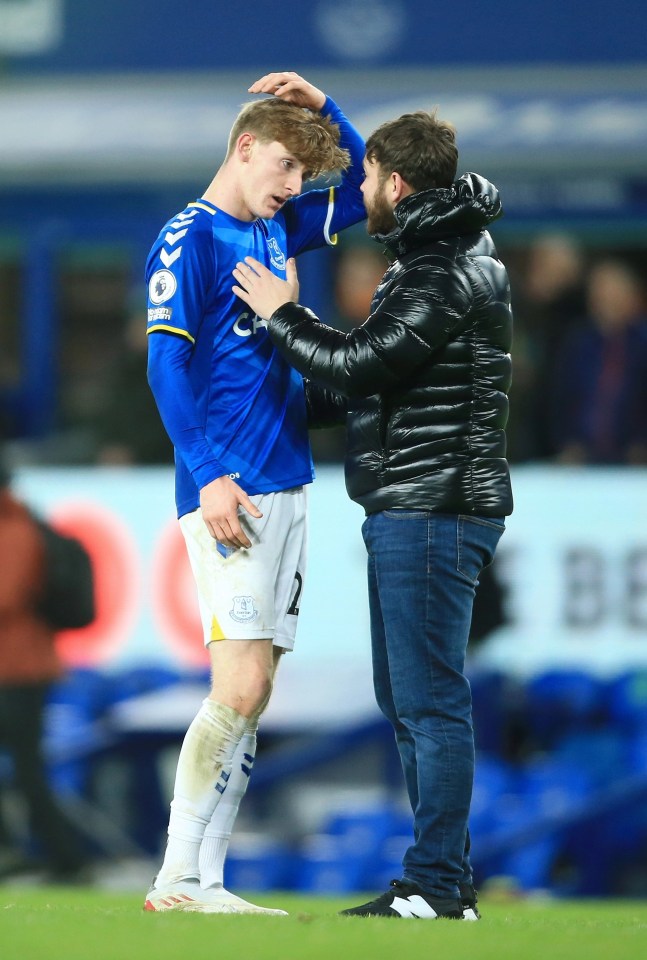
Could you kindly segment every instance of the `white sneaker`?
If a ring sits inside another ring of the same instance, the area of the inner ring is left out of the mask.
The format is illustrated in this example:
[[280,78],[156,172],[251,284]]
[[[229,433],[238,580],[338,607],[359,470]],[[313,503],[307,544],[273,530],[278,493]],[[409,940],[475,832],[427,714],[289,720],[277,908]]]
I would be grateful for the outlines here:
[[253,904],[233,894],[220,885],[202,889],[197,879],[186,879],[157,888],[153,884],[148,892],[143,909],[146,911],[159,912],[174,910],[189,912],[229,914],[261,914],[281,916],[288,916],[287,912],[279,909],[271,909]]

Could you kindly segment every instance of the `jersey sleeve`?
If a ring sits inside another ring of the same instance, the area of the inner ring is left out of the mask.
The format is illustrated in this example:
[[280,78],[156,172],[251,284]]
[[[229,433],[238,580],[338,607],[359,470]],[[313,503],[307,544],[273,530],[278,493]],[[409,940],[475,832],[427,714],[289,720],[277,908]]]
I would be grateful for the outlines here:
[[198,210],[193,211],[189,209],[180,214],[163,229],[150,252],[146,267],[146,281],[148,285],[148,333],[167,332],[182,336],[191,342],[195,341],[204,312],[204,304],[215,274],[215,257],[212,239],[211,226],[200,222]]
[[166,430],[178,455],[182,458],[199,489],[227,472],[215,455],[205,435],[189,376],[189,365],[215,268],[211,231],[202,230],[189,216],[179,215],[160,236],[151,251],[146,268],[146,278],[148,285],[148,380]]
[[363,220],[366,216],[361,188],[364,177],[363,162],[365,151],[365,145],[362,137],[335,103],[328,97],[320,112],[329,116],[340,127],[340,145],[350,152],[351,166],[342,173],[339,185],[309,191],[289,202],[284,209],[288,247],[288,256],[295,256],[302,252],[329,244],[334,246],[339,231]]

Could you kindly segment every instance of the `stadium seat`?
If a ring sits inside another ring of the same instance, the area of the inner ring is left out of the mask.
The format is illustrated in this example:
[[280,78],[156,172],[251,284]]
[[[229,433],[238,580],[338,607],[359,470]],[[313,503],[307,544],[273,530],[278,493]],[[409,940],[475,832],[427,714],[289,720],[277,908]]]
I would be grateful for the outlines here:
[[576,670],[555,670],[541,673],[529,679],[525,686],[525,716],[531,740],[538,749],[552,748],[558,739],[568,732],[598,725],[605,717],[606,700],[604,683],[586,671]]
[[376,850],[384,838],[400,831],[403,819],[407,820],[407,813],[403,814],[389,804],[377,804],[367,808],[353,809],[336,813],[324,821],[320,832],[333,836],[342,837],[348,845],[361,854]]
[[363,889],[363,879],[371,860],[375,858],[377,852],[373,849],[365,849],[355,854],[344,835],[315,834],[306,838],[295,864],[293,886],[297,891],[331,895]]
[[470,830],[473,837],[479,837],[490,834],[497,826],[497,810],[502,798],[514,792],[516,788],[516,773],[512,766],[492,755],[477,753],[470,817]]
[[71,671],[52,688],[45,711],[44,751],[52,784],[58,791],[82,794],[86,788],[92,757],[109,743],[110,736],[101,723],[101,718],[110,701],[110,681],[105,675],[93,670],[78,669]]
[[154,666],[139,666],[115,674],[110,677],[110,686],[112,701],[115,703],[171,686],[179,682],[181,678],[177,671],[170,668]]
[[[384,868],[384,856],[390,839],[408,832],[411,843],[412,815],[389,803],[378,803],[369,807],[337,812],[327,819],[322,825],[320,833],[307,839],[301,852],[298,889],[331,893],[369,889],[373,887]],[[397,867],[395,876],[401,874],[401,861]]]
[[475,798],[470,819],[470,826],[473,842],[473,862],[479,882],[496,875],[513,877],[520,888],[527,891],[548,888],[552,885],[554,867],[561,849],[559,818],[568,814],[586,797],[590,785],[589,778],[575,767],[549,758],[536,759],[517,769],[494,763],[490,757],[486,763],[479,759],[476,766]]
[[548,891],[553,885],[553,873],[559,850],[559,842],[555,836],[550,835],[533,842],[523,844],[512,850],[501,860],[501,875],[515,878],[520,889],[527,892]]
[[402,875],[402,862],[405,851],[413,843],[412,822],[411,816],[408,832],[396,833],[387,837],[382,841],[375,857],[367,864],[362,881],[362,889],[371,890],[387,889],[392,878],[399,879]]
[[292,885],[293,853],[289,847],[264,835],[238,832],[232,837],[225,866],[224,882],[227,888],[238,891],[261,891],[289,889]]
[[647,776],[647,730],[641,730],[630,738],[627,746],[628,760],[629,768],[632,774]]
[[520,778],[521,794],[527,807],[538,816],[551,816],[556,817],[570,812],[588,798],[592,785],[591,777],[581,766],[566,762],[558,757],[549,756],[535,759],[526,764]]
[[471,690],[473,722],[476,746],[478,750],[501,755],[505,752],[510,708],[515,705],[511,703],[510,692],[512,682],[508,676],[498,671],[471,668],[468,673]]
[[562,764],[576,768],[586,773],[590,779],[592,787],[602,786],[625,775],[630,768],[629,743],[626,735],[616,729],[606,728],[598,730],[578,731],[568,733],[557,742],[553,755],[554,759]]
[[626,728],[633,730],[647,730],[647,670],[635,670],[622,674],[609,684],[609,707],[612,720]]

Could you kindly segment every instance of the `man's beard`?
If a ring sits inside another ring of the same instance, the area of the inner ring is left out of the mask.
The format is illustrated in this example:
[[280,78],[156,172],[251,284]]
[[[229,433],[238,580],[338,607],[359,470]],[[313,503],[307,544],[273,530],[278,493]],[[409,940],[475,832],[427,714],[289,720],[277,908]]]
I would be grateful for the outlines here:
[[377,190],[369,205],[365,203],[367,214],[367,231],[369,235],[373,236],[377,234],[388,234],[398,225],[394,215],[393,210],[387,201],[384,195],[384,189]]

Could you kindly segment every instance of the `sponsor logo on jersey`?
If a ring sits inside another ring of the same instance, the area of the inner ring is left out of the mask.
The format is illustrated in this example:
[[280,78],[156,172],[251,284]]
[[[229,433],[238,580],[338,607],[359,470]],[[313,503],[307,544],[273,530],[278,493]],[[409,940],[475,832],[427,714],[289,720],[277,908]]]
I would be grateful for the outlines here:
[[173,296],[177,289],[177,282],[173,273],[170,270],[162,269],[155,272],[151,278],[149,285],[149,298],[151,302],[156,305],[162,304]]
[[278,242],[274,237],[270,237],[267,241],[268,250],[270,255],[270,261],[275,268],[284,271],[286,267],[286,259],[284,254],[280,248]]
[[232,598],[232,608],[229,612],[230,617],[234,620],[241,623],[248,623],[254,621],[258,616],[259,612],[254,604],[254,600],[252,596],[236,596]]
[[247,337],[256,334],[259,328],[267,328],[267,321],[248,311],[244,311],[237,318],[233,326],[233,330],[239,337]]
[[148,322],[166,322],[170,321],[173,312],[172,308],[160,307],[148,308]]

